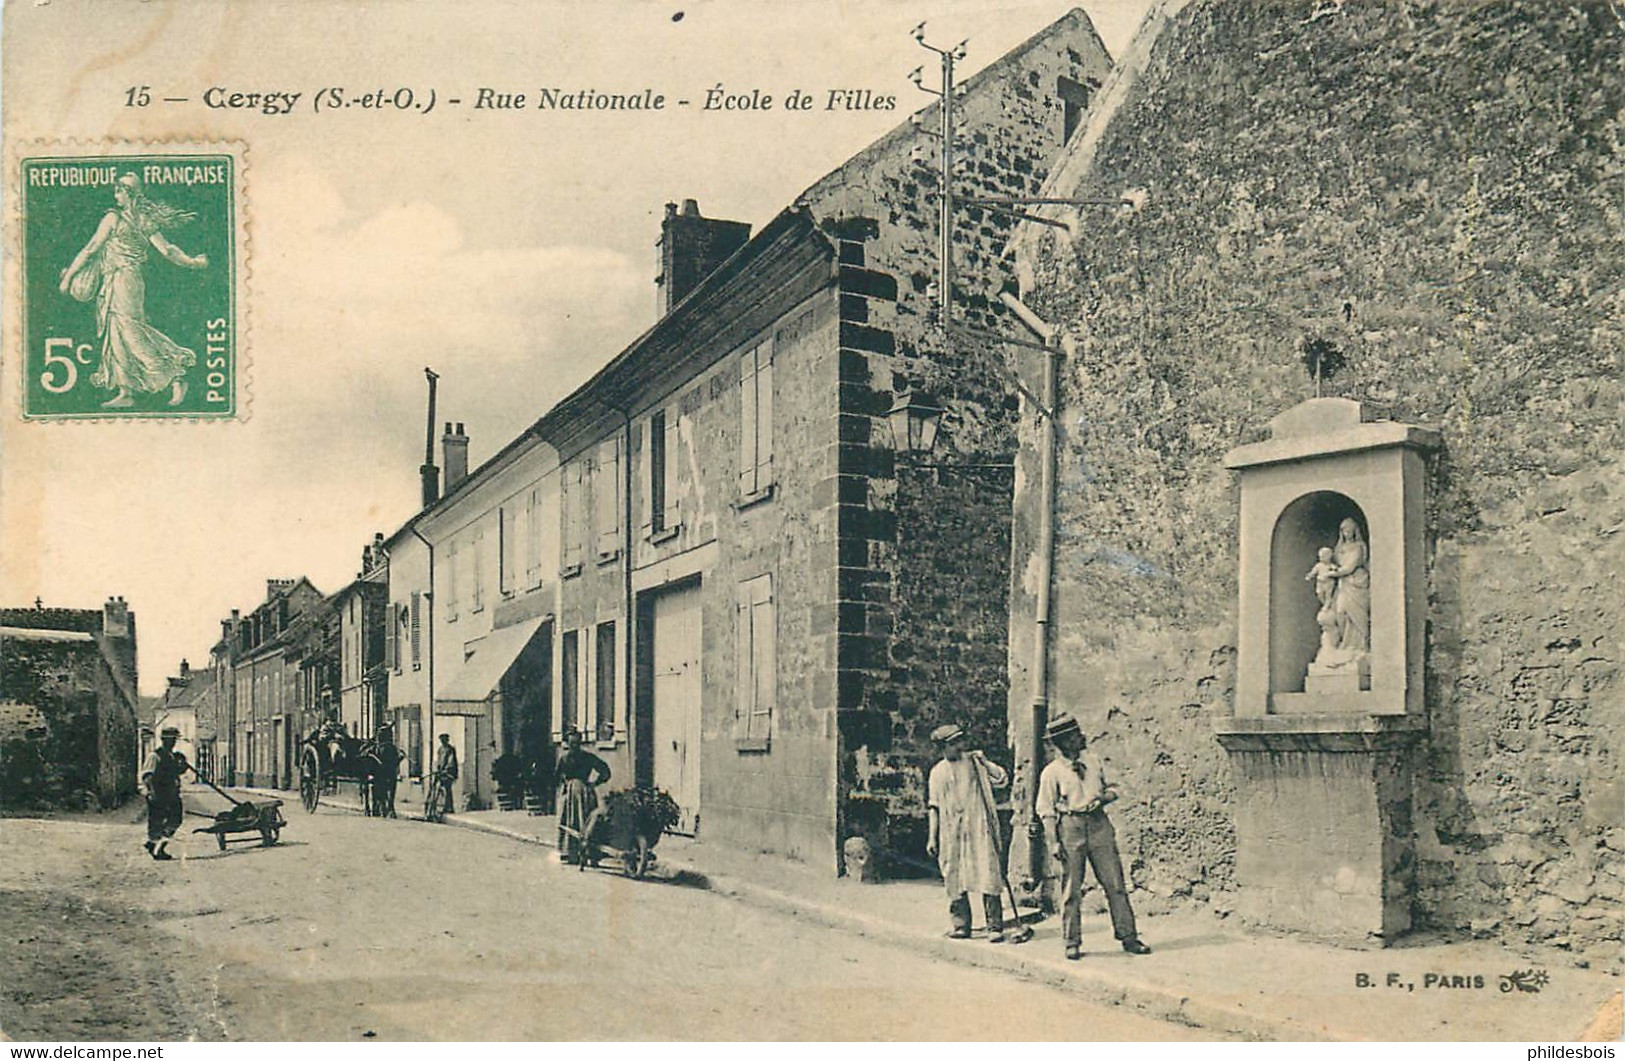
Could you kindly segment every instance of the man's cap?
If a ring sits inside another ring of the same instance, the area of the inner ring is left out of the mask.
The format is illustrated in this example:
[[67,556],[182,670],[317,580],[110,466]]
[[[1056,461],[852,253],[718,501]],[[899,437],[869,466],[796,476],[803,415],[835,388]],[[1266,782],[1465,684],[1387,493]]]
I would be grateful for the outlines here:
[[163,727],[160,733],[160,736],[174,736],[179,737],[181,732],[177,727],[173,726]]
[[1045,738],[1052,741],[1066,734],[1076,734],[1081,736],[1081,730],[1076,719],[1069,715],[1062,714],[1050,719],[1046,727]]
[[569,727],[564,730],[563,736],[566,741],[573,739],[582,739],[582,732],[577,728],[573,727]]
[[965,734],[962,728],[958,725],[949,723],[937,727],[930,734],[931,739],[938,743],[945,743],[964,738]]

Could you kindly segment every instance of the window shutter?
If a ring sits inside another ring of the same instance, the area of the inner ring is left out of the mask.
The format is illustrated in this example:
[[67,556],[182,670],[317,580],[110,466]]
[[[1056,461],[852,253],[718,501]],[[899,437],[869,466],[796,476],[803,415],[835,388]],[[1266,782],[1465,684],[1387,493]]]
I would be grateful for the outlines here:
[[504,505],[498,508],[498,582],[499,594],[511,592],[513,575],[511,552],[513,537],[511,525],[512,511],[510,506]]
[[533,488],[527,495],[525,510],[525,535],[526,545],[525,552],[526,564],[525,585],[530,588],[540,584],[540,517],[539,490]]
[[680,441],[679,419],[674,410],[669,410],[665,421],[664,464],[664,527],[669,529],[680,525],[680,491],[676,488],[681,479],[678,460]]
[[776,696],[776,628],[771,575],[752,580],[754,589],[751,611],[752,651],[752,667],[754,678],[754,698],[749,726],[749,737],[765,739],[771,735],[771,722]]
[[386,603],[384,610],[385,638],[385,658],[389,668],[398,672],[400,668],[399,641],[399,609],[392,603]]
[[773,432],[774,399],[771,345],[764,343],[757,348],[758,362],[756,373],[756,456],[755,491],[762,491],[772,484]]
[[616,438],[604,443],[600,448],[594,481],[597,504],[597,555],[606,558],[616,552],[619,540],[620,508],[620,492],[619,459],[620,440]]
[[750,582],[745,582],[738,587],[738,599],[736,607],[736,653],[737,659],[736,702],[733,732],[734,740],[743,740],[749,736],[754,694],[754,684],[752,672],[753,651],[752,642],[752,596]]
[[447,546],[446,561],[446,577],[447,619],[453,619],[457,618],[459,603],[458,555],[457,542],[452,542]]
[[[657,459],[657,449],[656,434],[662,415],[656,412],[646,423],[641,442],[636,448],[636,461],[631,465],[635,470],[634,480],[640,485],[638,517],[640,537],[647,538],[653,533],[653,507],[664,484],[657,482],[657,474],[662,470]],[[664,440],[662,430],[659,444],[663,446]]]
[[471,595],[472,600],[471,609],[476,612],[484,608],[484,599],[485,551],[483,545],[483,529],[476,532],[471,543],[472,556]]
[[422,644],[421,637],[422,628],[421,624],[422,600],[420,591],[412,591],[410,599],[410,647],[411,661],[414,669],[419,669],[422,659],[421,648]]
[[757,463],[756,428],[758,424],[755,353],[754,349],[743,355],[740,362],[740,383],[741,411],[739,429],[739,481],[741,494],[748,495],[757,491],[756,472]]

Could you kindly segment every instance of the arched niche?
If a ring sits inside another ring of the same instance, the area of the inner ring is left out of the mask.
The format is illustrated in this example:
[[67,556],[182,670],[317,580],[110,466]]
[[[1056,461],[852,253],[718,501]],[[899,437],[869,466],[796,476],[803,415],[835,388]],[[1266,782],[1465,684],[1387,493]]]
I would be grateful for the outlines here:
[[1320,608],[1313,581],[1307,577],[1318,561],[1318,549],[1336,546],[1341,523],[1353,518],[1372,556],[1376,551],[1364,511],[1349,496],[1331,489],[1307,492],[1286,505],[1275,522],[1269,548],[1269,693],[1304,693],[1306,674],[1319,649],[1322,629],[1316,618]]
[[[1410,424],[1365,420],[1359,402],[1323,397],[1292,407],[1271,420],[1271,439],[1230,450],[1224,463],[1238,474],[1240,499],[1235,719],[1293,715],[1422,715],[1422,653],[1427,601],[1424,538],[1427,453],[1440,445],[1436,431]],[[1366,543],[1369,592],[1367,645],[1356,657],[1318,651],[1321,635],[1314,583],[1305,577],[1316,563],[1316,549],[1335,546],[1342,519],[1354,519]]]

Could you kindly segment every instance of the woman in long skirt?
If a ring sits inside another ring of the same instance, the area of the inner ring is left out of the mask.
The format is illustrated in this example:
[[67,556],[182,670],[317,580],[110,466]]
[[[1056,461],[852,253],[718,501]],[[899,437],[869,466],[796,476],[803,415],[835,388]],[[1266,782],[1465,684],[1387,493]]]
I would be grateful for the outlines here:
[[577,844],[584,842],[583,832],[585,824],[598,804],[595,787],[608,781],[612,773],[600,757],[581,748],[581,733],[572,727],[565,734],[567,750],[557,763],[556,774],[560,787],[558,849],[560,860],[573,861],[577,853]]
[[156,393],[170,387],[169,405],[177,405],[186,394],[185,370],[196,364],[196,352],[177,343],[146,321],[144,268],[150,246],[175,265],[200,270],[208,265],[207,255],[188,256],[167,240],[161,230],[191,219],[193,215],[146,198],[138,177],[128,172],[118,178],[114,192],[116,206],[104,215],[94,235],[60,276],[59,289],[81,301],[96,300],[98,333],[101,343],[101,363],[91,378],[92,385],[116,392],[102,407],[123,409],[135,404],[131,392]]

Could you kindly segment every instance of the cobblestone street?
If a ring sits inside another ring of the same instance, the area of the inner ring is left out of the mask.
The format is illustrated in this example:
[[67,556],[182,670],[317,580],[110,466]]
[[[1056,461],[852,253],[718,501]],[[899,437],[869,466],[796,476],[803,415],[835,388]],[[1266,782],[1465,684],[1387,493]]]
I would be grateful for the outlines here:
[[[1155,1039],[1212,1037],[994,972],[961,967],[723,899],[668,874],[643,882],[558,865],[545,848],[408,820],[377,821],[326,808],[311,816],[293,804],[283,844],[270,850],[244,844],[219,854],[211,837],[187,836],[178,862],[155,865],[141,851],[135,808],[77,821],[0,820],[5,943],[0,1028],[13,1039],[471,1039]],[[219,798],[189,791],[188,807],[209,810]]]

